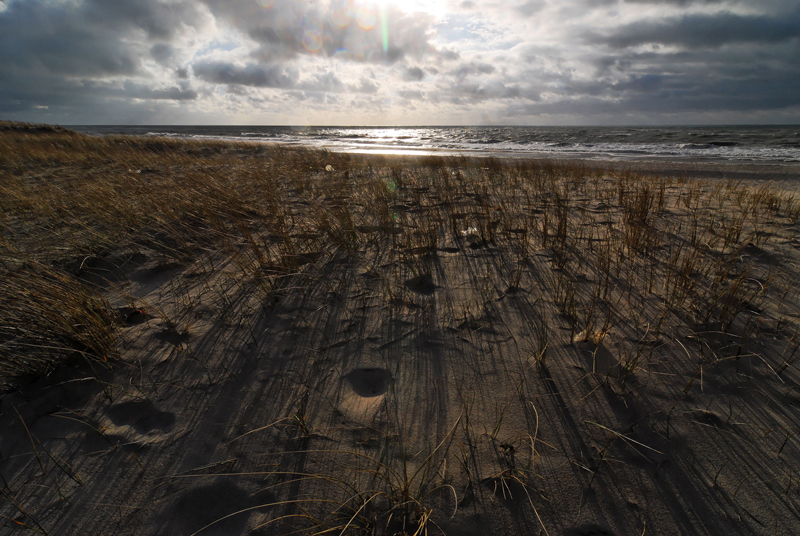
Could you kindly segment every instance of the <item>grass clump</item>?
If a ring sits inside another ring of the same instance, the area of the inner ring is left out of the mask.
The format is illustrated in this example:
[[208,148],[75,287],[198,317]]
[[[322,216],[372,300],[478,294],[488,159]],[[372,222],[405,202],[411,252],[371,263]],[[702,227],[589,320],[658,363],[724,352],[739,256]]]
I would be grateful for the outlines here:
[[66,359],[76,356],[88,361],[103,365],[117,355],[115,336],[116,319],[107,302],[99,293],[79,283],[64,273],[42,265],[28,265],[14,271],[4,273],[0,289],[0,379],[7,381],[12,378],[47,374]]

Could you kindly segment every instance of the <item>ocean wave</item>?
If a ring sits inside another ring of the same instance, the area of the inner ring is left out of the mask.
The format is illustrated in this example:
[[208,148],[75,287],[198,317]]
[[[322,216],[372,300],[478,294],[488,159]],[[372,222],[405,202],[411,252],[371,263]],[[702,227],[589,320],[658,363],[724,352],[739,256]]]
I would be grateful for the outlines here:
[[278,134],[273,133],[259,132],[241,132],[238,136],[244,137],[267,138],[272,138],[282,136]]
[[711,144],[686,143],[682,144],[680,144],[677,146],[681,149],[696,149],[698,150],[709,149],[713,148]]
[[735,147],[739,145],[737,142],[723,141],[715,141],[710,143],[711,146],[718,147]]

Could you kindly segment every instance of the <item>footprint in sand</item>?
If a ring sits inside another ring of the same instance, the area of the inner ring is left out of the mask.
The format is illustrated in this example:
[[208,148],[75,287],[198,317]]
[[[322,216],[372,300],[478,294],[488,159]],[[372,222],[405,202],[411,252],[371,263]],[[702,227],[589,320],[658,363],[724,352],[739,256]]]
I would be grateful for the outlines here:
[[[167,505],[160,517],[163,530],[157,534],[182,535],[193,534],[199,532],[204,536],[231,536],[245,533],[251,515],[269,510],[269,504],[275,503],[275,497],[267,491],[254,494],[250,494],[243,488],[227,480],[218,480],[195,485],[181,492],[176,500]],[[257,507],[264,504],[264,508]]]
[[158,410],[151,401],[139,400],[133,400],[119,403],[112,406],[106,411],[106,418],[102,419],[100,423],[107,438],[118,438],[127,442],[140,443],[152,443],[168,435],[172,430],[176,420],[174,414]]
[[166,432],[170,430],[174,424],[175,418],[172,413],[157,410],[151,401],[130,401],[117,404],[109,408],[107,413],[113,423],[120,426],[125,425],[130,425],[138,432],[142,434],[146,434],[154,431],[159,432]]
[[386,369],[372,368],[365,368],[361,369],[355,369],[343,377],[350,383],[353,390],[358,396],[366,398],[376,397],[385,394],[388,390],[391,378],[390,374]]
[[362,368],[353,370],[342,377],[342,382],[346,381],[350,388],[345,390],[339,402],[339,409],[349,420],[366,425],[372,422],[375,415],[379,412],[385,395],[388,391],[393,379],[388,370],[377,368]]
[[422,274],[406,281],[405,282],[406,287],[416,293],[431,296],[439,286],[435,285],[431,276],[427,274]]

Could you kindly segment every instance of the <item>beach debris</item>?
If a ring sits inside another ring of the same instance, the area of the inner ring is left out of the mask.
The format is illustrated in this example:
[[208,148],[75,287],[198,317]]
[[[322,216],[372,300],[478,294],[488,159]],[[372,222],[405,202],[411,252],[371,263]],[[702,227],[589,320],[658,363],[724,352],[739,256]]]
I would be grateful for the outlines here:
[[134,325],[143,323],[154,317],[145,309],[136,307],[121,307],[116,310],[118,316],[122,323],[126,326]]
[[325,168],[326,172],[333,172],[334,170],[334,169],[331,164],[327,165],[326,166]]
[[476,227],[468,227],[467,229],[460,232],[466,241],[468,246],[473,249],[477,249],[486,245],[486,241],[482,237]]
[[589,330],[584,330],[576,334],[573,338],[573,343],[587,342],[595,346],[599,346],[603,341],[608,333],[600,330],[595,331]]

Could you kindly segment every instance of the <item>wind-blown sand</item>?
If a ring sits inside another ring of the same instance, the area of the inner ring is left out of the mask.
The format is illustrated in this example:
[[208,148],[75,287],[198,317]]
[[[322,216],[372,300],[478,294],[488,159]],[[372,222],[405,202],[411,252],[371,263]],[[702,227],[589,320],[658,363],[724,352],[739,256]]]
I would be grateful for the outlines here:
[[[117,355],[93,355],[82,345],[43,375],[14,379],[0,402],[0,516],[6,533],[215,535],[312,533],[418,534],[800,534],[799,314],[800,203],[784,191],[710,180],[640,177],[628,171],[524,161],[366,158],[250,146],[88,140],[55,133],[68,149],[31,148],[46,133],[14,138],[6,131],[3,158],[3,277],[21,277],[44,265],[103,297],[114,314]],[[25,336],[21,329],[0,332],[6,349]],[[75,199],[92,199],[93,216],[76,222],[84,206]],[[147,195],[152,220],[135,218]]]

